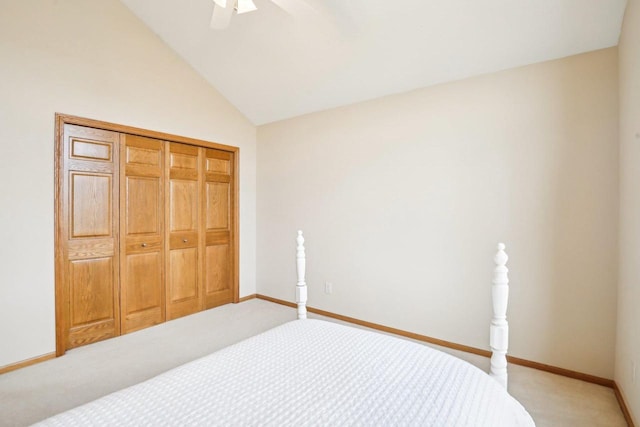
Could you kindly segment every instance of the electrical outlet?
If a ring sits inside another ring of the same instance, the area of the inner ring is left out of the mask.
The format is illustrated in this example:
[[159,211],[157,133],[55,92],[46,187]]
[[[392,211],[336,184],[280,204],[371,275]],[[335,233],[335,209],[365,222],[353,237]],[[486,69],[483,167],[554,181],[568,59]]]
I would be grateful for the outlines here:
[[332,294],[332,283],[330,282],[325,282],[325,294]]

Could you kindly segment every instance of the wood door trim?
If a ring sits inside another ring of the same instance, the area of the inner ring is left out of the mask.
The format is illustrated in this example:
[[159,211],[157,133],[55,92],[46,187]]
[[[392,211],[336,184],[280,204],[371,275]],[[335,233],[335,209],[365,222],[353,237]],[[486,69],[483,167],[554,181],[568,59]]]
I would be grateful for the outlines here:
[[232,235],[230,240],[232,247],[232,257],[233,263],[231,271],[232,273],[233,299],[233,303],[238,303],[240,298],[239,295],[239,216],[239,181],[238,177],[239,171],[239,154],[237,151],[233,157],[232,185],[233,205],[234,214],[232,216],[233,225],[231,228]]
[[182,143],[186,144],[232,152],[237,154],[240,151],[238,147],[221,144],[216,142],[212,142],[155,131],[129,126],[75,116],[58,113],[56,113],[56,122],[62,121],[62,124],[72,124],[95,128],[122,133],[152,138],[166,141]]
[[65,290],[63,274],[65,258],[64,255],[64,239],[66,224],[63,218],[63,202],[64,198],[63,171],[63,145],[64,141],[63,134],[65,121],[56,115],[55,131],[54,174],[54,181],[55,185],[54,194],[54,222],[55,230],[54,234],[55,272],[54,276],[55,284],[55,306],[56,328],[56,357],[63,355],[66,349],[66,339],[65,328],[68,320],[64,306],[65,302],[68,301]]
[[225,151],[233,153],[234,168],[232,176],[234,204],[232,235],[232,254],[233,264],[232,269],[233,303],[239,302],[239,167],[239,147],[232,146],[140,128],[65,114],[55,113],[54,151],[54,263],[56,334],[56,357],[63,355],[66,350],[65,326],[68,324],[67,313],[63,306],[68,299],[63,281],[64,257],[64,238],[66,226],[63,220],[63,209],[64,193],[63,182],[64,174],[62,170],[63,161],[64,125],[68,124],[77,125],[128,134],[181,143]]

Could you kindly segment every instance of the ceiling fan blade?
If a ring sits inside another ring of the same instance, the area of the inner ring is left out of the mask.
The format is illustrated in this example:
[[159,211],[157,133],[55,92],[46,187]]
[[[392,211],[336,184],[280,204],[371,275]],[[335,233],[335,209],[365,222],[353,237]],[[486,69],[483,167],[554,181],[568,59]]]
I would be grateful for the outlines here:
[[237,0],[237,4],[236,9],[238,14],[240,14],[257,10],[257,8],[253,2],[252,0]]
[[227,4],[227,7],[221,7],[217,2],[219,0],[213,0],[217,3],[214,6],[213,12],[210,24],[211,29],[226,29],[229,25],[234,8],[231,4]]

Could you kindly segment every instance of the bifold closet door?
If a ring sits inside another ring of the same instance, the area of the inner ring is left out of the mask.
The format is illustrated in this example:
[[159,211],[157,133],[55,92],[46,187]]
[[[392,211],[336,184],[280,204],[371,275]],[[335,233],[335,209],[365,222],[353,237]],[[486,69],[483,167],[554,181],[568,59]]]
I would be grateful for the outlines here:
[[177,142],[170,142],[171,135],[70,116],[56,115],[55,176],[55,263],[56,355],[60,356],[68,349],[135,331],[206,309],[238,300],[237,172],[238,148],[176,136]]
[[200,207],[201,203],[202,173],[202,149],[198,147],[179,143],[166,143],[166,174],[167,188],[166,207],[167,223],[166,240],[169,246],[166,263],[167,285],[166,312],[168,320],[194,313],[202,309],[202,255],[200,249],[202,236],[200,223],[201,219]]
[[57,317],[64,319],[64,323],[57,325],[65,342],[64,348],[71,348],[119,335],[120,331],[119,306],[119,297],[118,204],[118,133],[79,126],[65,124],[63,130],[63,140],[59,174],[62,181],[60,189],[61,209],[59,220],[61,247],[57,248],[62,256],[61,283],[61,299],[63,303],[57,305],[57,310],[65,310]]
[[203,212],[206,237],[205,242],[205,282],[204,289],[205,309],[233,302],[233,275],[234,261],[232,243],[234,239],[233,213],[235,204],[233,182],[234,164],[233,153],[212,149],[206,149],[204,175],[204,195]]
[[121,317],[123,334],[160,323],[165,320],[165,286],[164,269],[165,265],[164,242],[164,158],[163,141],[144,137],[122,134],[120,141],[121,163],[120,211],[121,269]]

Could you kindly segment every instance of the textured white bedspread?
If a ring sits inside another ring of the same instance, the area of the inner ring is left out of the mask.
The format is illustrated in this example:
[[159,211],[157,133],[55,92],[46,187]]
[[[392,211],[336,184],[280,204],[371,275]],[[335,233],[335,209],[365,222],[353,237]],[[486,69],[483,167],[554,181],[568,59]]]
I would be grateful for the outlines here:
[[327,426],[350,425],[375,426],[482,426],[499,427],[534,426],[533,421],[523,407],[489,376],[472,365],[426,346],[384,335],[322,321],[309,319],[291,322],[138,384],[43,421],[38,425],[57,426],[167,426],[212,425],[247,426],[251,425],[290,426],[320,425]]

